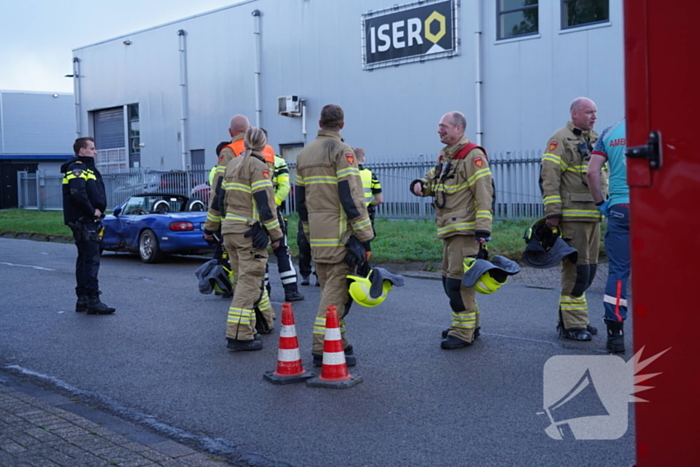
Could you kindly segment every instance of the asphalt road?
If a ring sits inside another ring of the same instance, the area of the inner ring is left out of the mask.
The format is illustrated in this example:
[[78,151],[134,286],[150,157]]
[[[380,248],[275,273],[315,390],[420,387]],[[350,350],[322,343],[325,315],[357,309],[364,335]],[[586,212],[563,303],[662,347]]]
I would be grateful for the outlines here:
[[[249,465],[342,466],[628,466],[634,463],[633,404],[629,404],[628,431],[616,440],[553,440],[544,431],[550,422],[543,410],[543,367],[550,357],[562,355],[605,355],[603,334],[586,344],[559,340],[555,331],[558,290],[509,283],[495,294],[478,297],[482,315],[482,337],[470,348],[448,351],[439,349],[440,331],[449,325],[450,311],[439,281],[408,277],[404,288],[393,290],[385,303],[375,308],[353,307],[347,320],[349,338],[357,351],[358,365],[349,371],[365,378],[361,384],[344,390],[311,388],[303,384],[275,386],[262,379],[263,372],[276,368],[278,330],[263,338],[266,347],[260,352],[230,353],[225,348],[225,322],[229,301],[199,293],[194,272],[202,258],[174,258],[163,264],[147,265],[130,255],[104,254],[100,276],[104,302],[118,309],[112,316],[90,316],[73,312],[75,245],[0,238],[0,367],[87,400],[115,414],[150,426],[175,438]],[[300,287],[307,299],[293,304],[304,367],[311,369],[311,328],[321,288]],[[272,302],[279,315],[284,294],[274,273]],[[588,293],[592,316],[602,316],[602,295]]]

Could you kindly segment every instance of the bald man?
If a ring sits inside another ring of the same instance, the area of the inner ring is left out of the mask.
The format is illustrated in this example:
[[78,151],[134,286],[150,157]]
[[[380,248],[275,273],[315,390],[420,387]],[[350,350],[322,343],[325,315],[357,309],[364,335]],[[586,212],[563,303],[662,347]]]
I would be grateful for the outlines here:
[[542,191],[546,223],[549,228],[559,233],[563,239],[578,251],[578,259],[574,264],[567,256],[562,263],[558,329],[561,337],[579,341],[590,341],[598,330],[590,325],[585,292],[593,282],[596,273],[600,240],[600,224],[602,217],[589,190],[586,175],[593,147],[599,135],[593,131],[597,116],[597,109],[594,101],[581,96],[570,104],[571,120],[549,138],[541,163],[540,187]]
[[451,326],[442,333],[441,349],[451,350],[470,346],[479,335],[480,315],[476,300],[474,287],[467,287],[462,284],[464,258],[479,256],[491,235],[493,212],[493,183],[486,153],[483,148],[469,141],[465,134],[467,122],[462,112],[447,112],[441,119],[437,131],[442,143],[446,145],[441,151],[435,166],[422,179],[414,180],[409,187],[415,196],[431,196],[436,210],[437,233],[443,244],[442,283],[450,305],[452,318]]

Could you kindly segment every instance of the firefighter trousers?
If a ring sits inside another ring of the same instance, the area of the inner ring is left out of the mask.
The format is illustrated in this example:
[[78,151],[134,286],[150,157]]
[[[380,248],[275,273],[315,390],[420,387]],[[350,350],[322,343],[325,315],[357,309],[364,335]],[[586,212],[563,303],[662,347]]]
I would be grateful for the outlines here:
[[316,263],[316,270],[321,289],[321,299],[313,330],[313,340],[312,353],[319,355],[323,354],[323,347],[326,325],[326,312],[328,306],[335,306],[338,315],[343,346],[344,349],[348,347],[349,343],[345,335],[346,328],[344,319],[349,311],[352,301],[348,291],[348,281],[346,277],[354,271],[344,261],[339,263]]
[[231,264],[236,280],[236,288],[228,314],[226,337],[231,339],[244,340],[254,339],[256,322],[255,307],[261,302],[261,293],[268,254],[266,249],[260,250],[253,248],[251,238],[245,238],[243,234],[231,234],[224,234],[224,244],[229,255]]
[[592,283],[596,274],[600,242],[600,227],[598,222],[562,221],[560,225],[562,236],[570,245],[578,251],[578,262],[572,263],[567,257],[562,261],[560,301],[559,305],[561,321],[565,329],[576,328],[586,328],[589,323],[588,309],[585,292]]
[[473,342],[475,329],[480,326],[480,319],[479,312],[475,297],[476,293],[474,288],[463,287],[461,280],[464,270],[463,262],[466,257],[478,255],[479,245],[476,241],[474,235],[454,235],[443,240],[443,253],[442,272],[443,288],[448,297],[452,314],[452,320],[448,334],[456,337],[467,342]]
[[[289,250],[287,236],[287,223],[278,209],[278,219],[282,227],[283,225],[283,236],[278,247],[278,248],[272,250],[277,259],[277,264],[279,275],[285,291],[289,290],[296,291],[297,289],[297,275],[296,270],[292,262]],[[270,287],[269,280],[269,266],[266,267],[265,282],[266,289]]]

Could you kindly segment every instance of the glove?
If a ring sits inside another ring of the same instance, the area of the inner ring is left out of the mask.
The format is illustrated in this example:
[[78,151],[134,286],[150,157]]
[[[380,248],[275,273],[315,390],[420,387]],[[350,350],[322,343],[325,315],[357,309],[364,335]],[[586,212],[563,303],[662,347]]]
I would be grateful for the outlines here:
[[597,206],[598,210],[606,217],[609,217],[609,200],[605,200],[601,205]]
[[348,266],[354,270],[359,266],[363,265],[367,261],[366,256],[367,250],[357,238],[353,234],[346,243],[347,253],[345,259]]
[[485,239],[483,240],[489,241],[491,240],[489,231],[478,230],[476,231],[475,232],[475,236],[476,240]]
[[261,250],[267,248],[269,241],[269,236],[266,231],[262,228],[260,224],[256,222],[244,235],[245,239],[246,238],[252,237],[253,248]]

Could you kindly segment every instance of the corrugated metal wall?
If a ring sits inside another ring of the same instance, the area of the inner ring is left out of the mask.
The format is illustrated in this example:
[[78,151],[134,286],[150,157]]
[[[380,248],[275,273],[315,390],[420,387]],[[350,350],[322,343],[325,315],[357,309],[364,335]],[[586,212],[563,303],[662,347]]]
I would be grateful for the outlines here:
[[[269,132],[272,145],[303,142],[302,119],[277,116],[277,96],[296,94],[307,100],[307,140],[314,139],[320,108],[327,103],[341,104],[346,112],[345,140],[353,146],[362,146],[375,161],[395,160],[406,154],[432,154],[438,151],[437,122],[446,111],[461,110],[468,118],[467,136],[475,138],[476,0],[458,1],[460,56],[362,71],[361,14],[394,6],[396,0],[256,0],[75,50],[74,55],[80,59],[84,134],[92,132],[88,111],[139,103],[141,118],[141,166],[157,169],[181,168],[178,29],[186,30],[188,110],[187,149],[205,149],[206,164],[215,164],[214,147],[227,136],[228,119],[237,112],[247,115],[255,124],[255,50],[253,9],[261,11],[261,123]],[[483,144],[490,152],[542,150],[548,137],[568,119],[569,102],[580,95],[594,98],[599,108],[598,130],[623,117],[623,59],[621,2],[610,2],[610,21],[607,25],[560,32],[560,1],[539,2],[539,35],[518,40],[496,41],[496,1],[481,1]]]
[[75,106],[72,94],[11,91],[0,91],[0,154],[33,155],[43,155],[72,154],[72,146],[75,135]]

